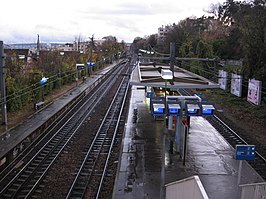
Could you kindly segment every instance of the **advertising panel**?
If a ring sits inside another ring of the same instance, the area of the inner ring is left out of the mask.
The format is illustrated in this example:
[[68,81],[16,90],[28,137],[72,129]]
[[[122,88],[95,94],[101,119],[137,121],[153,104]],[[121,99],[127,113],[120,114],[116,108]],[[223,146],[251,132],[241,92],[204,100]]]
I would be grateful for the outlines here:
[[231,83],[231,93],[239,97],[241,97],[242,93],[242,76],[236,74],[232,74]]
[[226,90],[227,88],[227,72],[223,70],[219,70],[219,74],[218,83],[220,84],[220,88]]
[[262,85],[261,81],[260,81],[253,79],[249,79],[248,89],[247,100],[247,101],[252,103],[256,105],[260,105],[261,101],[261,93]]

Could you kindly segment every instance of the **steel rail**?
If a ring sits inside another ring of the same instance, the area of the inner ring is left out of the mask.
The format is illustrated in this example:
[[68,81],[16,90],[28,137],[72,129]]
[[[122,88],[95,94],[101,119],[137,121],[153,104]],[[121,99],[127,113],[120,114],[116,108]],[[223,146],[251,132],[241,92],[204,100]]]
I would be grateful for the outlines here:
[[[112,150],[115,140],[119,125],[121,118],[121,116],[123,112],[123,108],[121,108],[119,114],[117,121],[116,128],[115,126],[114,136],[112,140],[111,146],[109,150],[108,154],[104,168],[100,182],[97,193],[96,198],[99,198],[101,192],[104,184],[104,178],[106,175],[108,169],[108,165]],[[125,93],[123,99],[121,107],[124,107],[127,96],[128,91],[129,87],[129,81],[128,81],[125,89]]]
[[[109,148],[107,157],[105,161],[105,165],[106,165],[110,156],[111,149],[116,135],[117,126],[119,122],[121,111],[121,107],[120,102],[117,102],[117,98],[121,92],[120,88],[123,86],[123,81],[122,81],[105,115],[90,147],[87,152],[85,157],[79,168],[75,178],[70,188],[66,198],[83,198],[85,194],[87,187],[91,180],[96,165],[99,158],[103,158],[100,155],[103,149],[105,154],[106,152],[105,148]],[[106,135],[110,129],[111,131],[112,140],[110,144],[109,143],[111,138]],[[99,168],[97,175],[102,177],[106,172],[104,167],[102,175],[99,172]],[[116,127],[114,131],[111,127],[113,122],[116,122]],[[120,109],[119,115],[117,117],[115,114],[118,108]],[[106,143],[106,139],[108,139]],[[125,77],[122,78],[125,79]],[[124,92],[123,95],[124,97]]]
[[[29,161],[23,168],[19,173],[18,172],[14,179],[12,180],[5,186],[3,190],[1,190],[0,195],[4,195],[4,192],[11,186],[12,182],[14,182],[22,173],[27,167],[28,166],[29,166],[31,161]],[[23,183],[17,183],[18,186],[12,187],[14,188],[9,189],[9,192],[11,192],[11,197],[12,197],[12,193],[16,195],[17,191],[23,186]],[[37,172],[38,171],[34,172],[32,170],[30,171],[27,172],[33,174],[39,173]],[[34,169],[37,169],[39,163],[34,163],[35,167]],[[27,180],[25,179],[20,179],[20,181],[27,182]],[[43,156],[42,158],[40,158],[39,162],[45,159],[44,158]],[[84,106],[82,106],[81,105],[80,110],[86,105],[84,103]],[[58,132],[63,129],[63,125],[59,130]],[[34,161],[33,160],[38,156],[36,156],[30,160]],[[22,177],[27,177],[28,180],[29,176],[25,176],[25,175]],[[99,90],[104,86],[100,87],[97,89]],[[99,92],[101,95],[101,93],[103,94],[105,92]],[[107,83],[107,85],[112,85],[109,83]],[[100,99],[98,95],[96,98]],[[40,149],[42,150],[45,148],[43,147]],[[10,194],[6,194],[6,196],[9,196]],[[77,112],[77,116],[80,111]],[[69,124],[67,123],[66,123],[65,126]],[[40,153],[36,153],[36,155],[41,153],[39,152]],[[48,150],[48,155],[49,153],[49,148]],[[67,120],[70,121],[70,120],[71,119]],[[54,138],[56,136],[55,134]],[[52,141],[52,139],[49,140]],[[48,146],[48,145],[49,144],[45,145]],[[42,156],[44,155],[42,154],[41,154]],[[74,119],[74,114],[73,117]],[[81,117],[80,115],[79,118]],[[61,151],[63,150],[58,150]],[[112,79],[111,77],[110,79]],[[55,157],[57,157],[56,155]],[[37,166],[35,165],[37,164]],[[41,176],[43,176],[42,174]],[[95,94],[96,96],[96,93]],[[57,139],[58,141],[58,138]]]

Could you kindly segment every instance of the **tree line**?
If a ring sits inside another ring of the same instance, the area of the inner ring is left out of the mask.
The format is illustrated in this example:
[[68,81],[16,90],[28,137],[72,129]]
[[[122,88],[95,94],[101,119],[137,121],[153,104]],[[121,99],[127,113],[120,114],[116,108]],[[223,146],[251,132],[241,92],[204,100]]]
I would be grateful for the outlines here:
[[[212,4],[206,14],[198,18],[194,17],[190,17],[168,26],[172,27],[165,36],[163,40],[159,40],[156,34],[142,38],[138,37],[134,39],[133,44],[135,50],[142,48],[148,50],[154,50],[163,54],[169,53],[169,48],[170,42],[174,42],[176,47],[176,57],[194,57],[211,58],[215,57],[222,60],[232,59],[241,60],[244,65],[240,68],[236,68],[234,72],[243,75],[245,79],[252,78],[262,81],[264,86],[266,85],[266,0],[235,1],[233,0],[227,0],[222,4]],[[199,72],[205,69],[209,69],[212,67],[207,63],[183,63],[183,65],[194,72]]]
[[[49,49],[41,50],[38,52],[32,52],[28,49],[4,49],[6,54],[5,63],[5,73],[7,109],[8,112],[14,112],[20,110],[29,104],[31,108],[36,103],[43,100],[43,95],[47,95],[52,91],[59,88],[64,85],[72,83],[76,81],[76,64],[80,63],[85,64],[90,61],[94,62],[95,64],[92,70],[97,70],[111,63],[118,58],[125,49],[125,42],[118,42],[115,36],[105,36],[102,43],[93,42],[93,43],[84,41],[78,38],[78,49],[71,51],[62,52],[62,50],[56,49]],[[49,78],[46,85],[40,85],[39,81],[43,77]],[[81,43],[86,43],[84,50],[79,49]],[[80,77],[85,75],[85,69],[79,72]]]

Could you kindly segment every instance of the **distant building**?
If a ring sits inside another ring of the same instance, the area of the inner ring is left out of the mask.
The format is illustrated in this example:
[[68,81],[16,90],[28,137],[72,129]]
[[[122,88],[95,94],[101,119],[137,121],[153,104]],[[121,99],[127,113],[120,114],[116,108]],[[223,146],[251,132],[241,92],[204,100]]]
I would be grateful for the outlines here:
[[30,68],[32,60],[32,51],[29,49],[4,49],[5,57],[5,67],[11,69],[9,70],[14,72],[14,71],[16,67],[19,67],[19,70],[23,71],[24,74],[28,72],[26,71],[31,69]]
[[[63,45],[58,46],[56,49],[56,50],[65,51],[74,51],[87,52],[90,47],[90,45],[89,41],[86,41],[82,42],[77,42],[71,43],[67,43]],[[101,44],[105,40],[94,40],[94,41],[96,45]]]
[[172,30],[173,30],[173,27],[175,26],[169,25],[165,25],[167,26],[163,26],[158,28],[157,39],[158,42],[161,42],[165,40],[167,34]]
[[72,43],[67,43],[56,47],[57,50],[62,51],[73,51],[74,49],[74,44]]
[[105,40],[106,39],[95,39],[94,42],[96,45],[102,45]]
[[74,42],[73,45],[73,50],[75,51],[86,52],[88,48],[89,44],[89,42],[87,41],[81,41],[83,42],[79,41],[81,42],[77,41],[79,42]]

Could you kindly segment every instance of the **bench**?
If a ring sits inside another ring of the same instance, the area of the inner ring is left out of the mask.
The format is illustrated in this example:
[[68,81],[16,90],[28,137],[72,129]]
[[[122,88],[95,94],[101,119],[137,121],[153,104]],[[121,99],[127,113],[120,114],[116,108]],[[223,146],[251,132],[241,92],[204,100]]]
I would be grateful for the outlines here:
[[35,110],[39,110],[40,109],[44,106],[44,102],[42,101],[35,104]]

